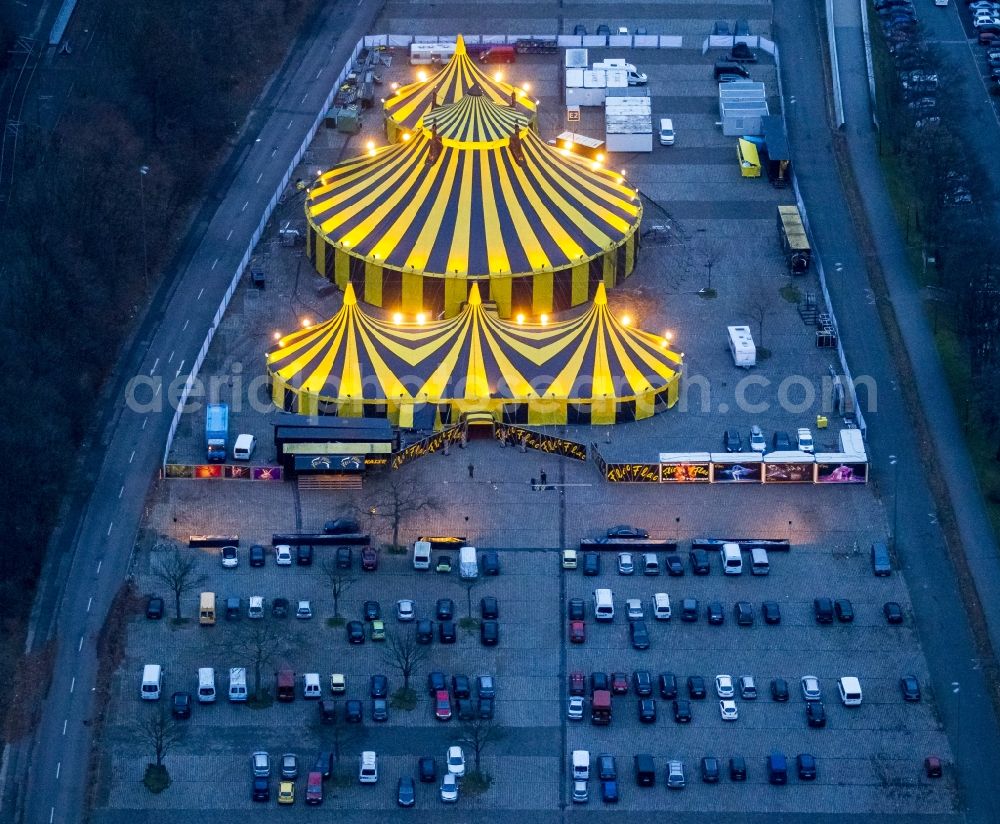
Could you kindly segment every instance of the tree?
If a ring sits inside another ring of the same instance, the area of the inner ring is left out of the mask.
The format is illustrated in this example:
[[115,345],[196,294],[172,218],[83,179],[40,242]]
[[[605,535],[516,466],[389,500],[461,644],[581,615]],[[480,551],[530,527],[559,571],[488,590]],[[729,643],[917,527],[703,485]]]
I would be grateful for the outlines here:
[[459,743],[465,745],[472,751],[476,774],[481,772],[480,763],[482,754],[489,745],[498,741],[504,737],[504,731],[494,723],[493,719],[486,719],[479,718],[462,723],[460,731]]
[[417,666],[426,660],[428,653],[428,647],[417,643],[413,629],[404,634],[398,633],[387,634],[387,641],[384,652],[385,661],[390,666],[399,671],[403,678],[403,690],[410,690],[409,681]]
[[743,309],[758,326],[757,346],[763,349],[763,330],[765,321],[771,314],[774,299],[770,292],[762,286],[758,286],[744,299]]
[[712,286],[712,270],[721,257],[722,252],[720,246],[716,243],[703,237],[700,247],[700,253],[705,265],[707,276],[707,285],[699,291],[706,295],[711,295],[715,292]]
[[254,679],[254,699],[258,701],[262,699],[261,681],[264,668],[270,666],[275,660],[288,654],[292,649],[287,634],[280,632],[274,623],[263,620],[252,620],[241,624],[230,640],[222,642],[225,650],[238,660],[249,660],[253,669]]
[[458,581],[466,591],[467,599],[467,618],[471,620],[473,618],[472,611],[472,591],[480,582],[480,578],[463,579],[459,578]]
[[362,740],[365,736],[367,731],[363,725],[348,723],[344,720],[343,712],[337,714],[334,723],[330,725],[324,725],[323,729],[330,729],[330,750],[333,754],[335,767],[339,767],[342,754],[346,749]]
[[206,580],[204,575],[199,572],[199,559],[197,553],[183,554],[174,544],[166,543],[155,546],[153,553],[164,553],[154,561],[151,568],[151,574],[154,579],[164,584],[174,594],[176,619],[181,619],[181,597],[187,593],[199,589]]
[[160,705],[136,724],[136,734],[141,742],[153,750],[156,768],[162,768],[164,759],[168,753],[174,746],[182,741],[186,734],[186,728],[178,723],[166,710],[164,705]]
[[333,618],[339,617],[339,602],[341,598],[357,579],[347,571],[337,568],[335,557],[327,557],[324,561],[322,567],[330,585],[330,590],[333,597]]
[[368,512],[372,517],[381,516],[387,519],[392,528],[392,547],[399,547],[399,533],[402,526],[412,515],[425,510],[439,510],[440,502],[423,481],[412,475],[404,475],[397,471],[387,476],[381,489],[377,490],[374,497],[374,504]]

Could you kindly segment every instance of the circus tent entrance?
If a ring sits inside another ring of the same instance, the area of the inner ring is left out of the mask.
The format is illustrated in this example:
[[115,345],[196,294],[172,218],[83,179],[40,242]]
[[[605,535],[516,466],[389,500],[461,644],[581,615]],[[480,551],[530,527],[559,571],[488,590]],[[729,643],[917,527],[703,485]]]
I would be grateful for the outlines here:
[[495,421],[492,413],[480,411],[466,413],[463,417],[463,421],[466,431],[467,440],[490,440],[494,439],[495,433]]

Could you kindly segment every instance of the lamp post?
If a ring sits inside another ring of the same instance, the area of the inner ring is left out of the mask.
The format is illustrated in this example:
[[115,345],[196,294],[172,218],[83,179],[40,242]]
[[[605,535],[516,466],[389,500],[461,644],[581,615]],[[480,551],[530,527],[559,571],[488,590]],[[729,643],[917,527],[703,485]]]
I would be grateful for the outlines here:
[[898,530],[898,476],[899,466],[897,457],[890,454],[889,459],[890,466],[893,467],[893,517],[892,540],[893,548],[898,550],[897,528]]
[[144,282],[147,289],[149,285],[148,276],[148,257],[146,227],[146,219],[144,199],[144,178],[149,172],[149,165],[143,165],[139,167],[140,181],[140,196],[142,233]]

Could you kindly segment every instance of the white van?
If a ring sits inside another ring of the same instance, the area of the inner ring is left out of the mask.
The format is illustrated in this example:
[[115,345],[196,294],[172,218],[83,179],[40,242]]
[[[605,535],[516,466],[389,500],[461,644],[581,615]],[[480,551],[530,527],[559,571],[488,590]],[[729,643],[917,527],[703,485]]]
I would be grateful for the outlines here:
[[476,548],[467,546],[460,549],[460,557],[459,570],[461,579],[474,579],[478,577],[479,573]]
[[426,570],[430,568],[432,547],[430,542],[426,541],[417,541],[414,543],[413,566],[416,569]]
[[250,460],[256,445],[256,440],[254,436],[250,434],[240,434],[237,438],[233,450],[233,458],[236,460]]
[[247,701],[248,697],[246,681],[246,670],[242,667],[238,667],[229,669],[229,682],[228,697],[231,702],[243,702]]
[[162,669],[160,665],[156,664],[148,664],[144,666],[141,687],[141,698],[144,700],[159,700],[162,687]]
[[613,594],[611,589],[606,588],[602,588],[594,591],[593,595],[595,620],[602,622],[608,622],[613,621],[614,617]]
[[573,750],[572,755],[573,779],[578,780],[585,781],[589,780],[589,772],[590,758],[589,751],[585,750]]
[[675,134],[672,119],[668,118],[660,118],[659,139],[660,145],[673,145],[675,141]]
[[654,593],[652,600],[653,602],[653,614],[655,619],[660,620],[670,620],[672,613],[670,601],[668,593]]
[[860,683],[858,678],[851,676],[845,676],[838,679],[838,691],[842,702],[846,707],[859,706],[862,704],[863,697]]
[[761,547],[753,547],[750,552],[751,558],[751,571],[752,575],[769,575],[769,559],[765,548]]
[[250,596],[248,608],[248,617],[252,619],[262,619],[264,616],[263,596]]
[[216,690],[214,672],[214,668],[199,668],[198,673],[198,699],[199,703],[211,703],[216,701]]
[[743,566],[741,552],[738,544],[732,543],[723,543],[721,555],[722,553],[723,570],[726,575],[741,575]]
[[374,751],[363,751],[360,756],[359,783],[376,783],[378,779],[378,771],[377,756]]
[[320,677],[318,673],[305,673],[303,677],[303,697],[307,699],[318,699],[322,697],[322,691],[320,681]]

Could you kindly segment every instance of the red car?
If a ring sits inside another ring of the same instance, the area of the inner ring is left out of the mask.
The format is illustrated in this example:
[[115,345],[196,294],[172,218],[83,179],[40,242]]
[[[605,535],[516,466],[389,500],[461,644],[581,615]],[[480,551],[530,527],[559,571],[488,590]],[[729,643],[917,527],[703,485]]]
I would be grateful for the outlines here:
[[584,695],[586,680],[584,673],[580,672],[571,672],[569,675],[569,691],[570,695]]
[[313,805],[317,805],[321,803],[323,799],[323,774],[317,771],[308,773],[305,800],[306,804]]
[[452,709],[450,703],[450,697],[447,690],[439,690],[435,692],[435,716],[438,720],[447,721],[452,718]]
[[371,547],[365,547],[362,551],[361,562],[362,560],[362,570],[367,571],[375,571],[378,567],[378,554],[377,550]]
[[629,683],[629,679],[625,673],[617,672],[611,674],[611,692],[616,695],[624,695],[628,693]]
[[585,623],[582,621],[570,621],[569,638],[570,642],[578,644],[585,642]]

